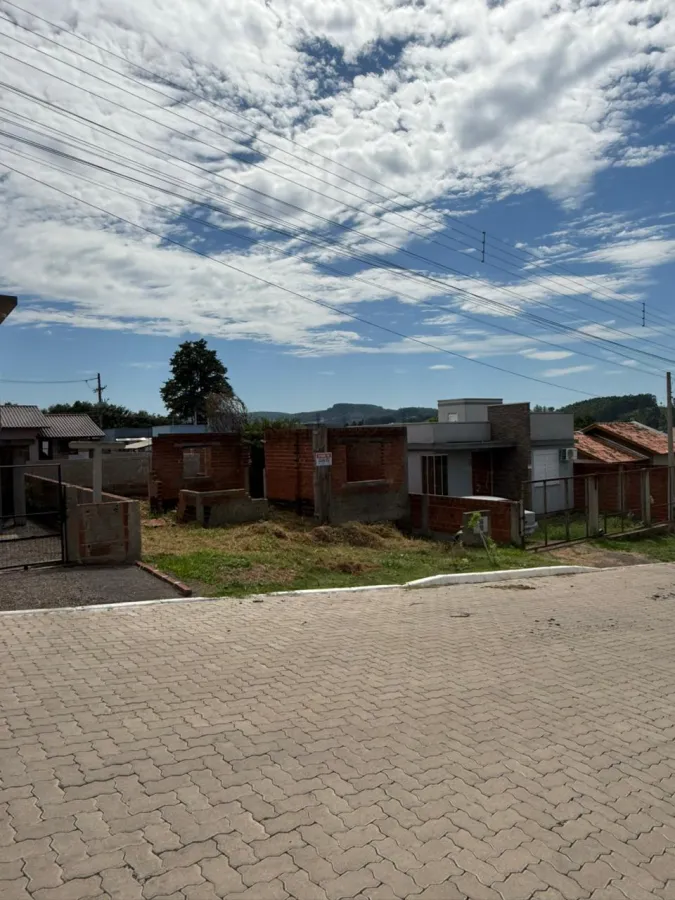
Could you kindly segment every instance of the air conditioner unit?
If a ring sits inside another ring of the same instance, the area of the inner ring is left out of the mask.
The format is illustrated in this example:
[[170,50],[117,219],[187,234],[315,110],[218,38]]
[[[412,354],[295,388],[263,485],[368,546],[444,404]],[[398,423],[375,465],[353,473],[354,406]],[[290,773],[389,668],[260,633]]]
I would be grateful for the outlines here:
[[561,448],[559,451],[559,462],[569,462],[577,460],[578,456],[578,452],[576,448]]

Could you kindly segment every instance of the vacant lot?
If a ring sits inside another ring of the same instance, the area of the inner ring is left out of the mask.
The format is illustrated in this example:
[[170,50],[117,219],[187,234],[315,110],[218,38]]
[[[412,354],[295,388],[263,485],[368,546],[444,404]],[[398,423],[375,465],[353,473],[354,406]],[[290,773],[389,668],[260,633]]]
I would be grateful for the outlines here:
[[545,565],[549,557],[500,546],[492,555],[483,550],[465,549],[447,544],[407,537],[391,525],[365,525],[354,523],[338,527],[320,526],[292,514],[277,514],[268,521],[226,528],[204,529],[197,525],[176,525],[172,514],[159,519],[145,519],[143,533],[144,560],[174,575],[205,595],[236,596],[270,591],[398,583],[441,573],[527,567]]

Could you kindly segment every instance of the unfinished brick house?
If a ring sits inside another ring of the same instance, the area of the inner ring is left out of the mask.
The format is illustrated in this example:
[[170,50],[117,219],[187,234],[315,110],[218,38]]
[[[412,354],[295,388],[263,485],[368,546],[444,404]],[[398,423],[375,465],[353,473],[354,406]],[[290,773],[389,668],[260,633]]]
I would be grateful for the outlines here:
[[148,490],[151,508],[157,512],[178,507],[178,521],[196,520],[205,525],[218,525],[259,519],[267,513],[266,500],[251,500],[248,491],[249,463],[249,448],[239,434],[210,433],[206,434],[166,434],[152,438],[152,462]]
[[[408,516],[409,506],[406,465],[407,449],[406,429],[402,427],[353,427],[322,429],[325,449],[332,457],[327,478],[329,488],[327,520],[333,523],[352,521],[368,522],[405,520]],[[265,433],[265,457],[266,495],[270,502],[291,507],[308,514],[315,513],[317,484],[315,459],[316,429],[300,428],[296,429],[268,429]]]

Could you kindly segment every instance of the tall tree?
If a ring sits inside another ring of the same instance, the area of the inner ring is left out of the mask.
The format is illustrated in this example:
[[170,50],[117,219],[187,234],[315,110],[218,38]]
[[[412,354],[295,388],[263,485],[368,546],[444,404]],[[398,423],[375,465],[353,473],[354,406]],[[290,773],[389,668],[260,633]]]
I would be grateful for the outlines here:
[[188,422],[207,423],[207,398],[214,393],[232,397],[234,393],[227,377],[227,369],[219,360],[216,351],[208,349],[206,340],[202,339],[195,341],[186,341],[179,345],[170,362],[172,375],[165,383],[160,391],[163,402],[173,416]]

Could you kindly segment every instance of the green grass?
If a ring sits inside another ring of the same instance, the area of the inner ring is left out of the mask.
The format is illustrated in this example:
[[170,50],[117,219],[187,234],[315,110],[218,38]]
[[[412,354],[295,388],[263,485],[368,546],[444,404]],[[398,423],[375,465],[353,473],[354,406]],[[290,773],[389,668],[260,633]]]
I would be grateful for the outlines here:
[[511,548],[497,548],[495,564],[483,549],[452,549],[450,545],[406,536],[390,525],[365,525],[354,523],[336,527],[330,526],[314,527],[312,523],[292,515],[278,515],[268,521],[226,528],[203,529],[196,525],[177,526],[170,516],[165,517],[163,526],[143,528],[144,560],[211,596],[236,596],[280,590],[314,589],[404,582],[436,574],[531,567],[546,564],[546,557]]
[[[547,527],[545,531],[542,517],[538,517],[538,529],[527,539],[528,545],[539,544],[546,540],[549,544],[561,541],[581,539],[587,537],[586,520],[585,515],[572,513],[569,516],[569,539],[567,533],[564,515],[552,515],[546,519]],[[628,516],[623,517],[623,526],[621,516],[609,515],[605,518],[601,513],[600,520],[600,527],[604,529],[606,534],[619,534],[623,531],[630,531],[640,527],[641,523],[637,520]]]

